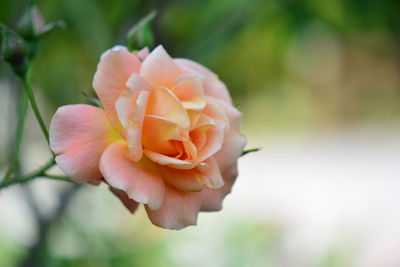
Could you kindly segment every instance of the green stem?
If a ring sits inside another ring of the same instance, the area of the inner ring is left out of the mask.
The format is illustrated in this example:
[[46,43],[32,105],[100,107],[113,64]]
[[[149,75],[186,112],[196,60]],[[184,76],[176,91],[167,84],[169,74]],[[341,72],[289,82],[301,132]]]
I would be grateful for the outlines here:
[[28,103],[28,99],[24,93],[20,96],[19,110],[18,115],[18,124],[16,132],[15,143],[15,145],[13,153],[11,159],[10,165],[3,179],[3,180],[7,180],[16,169],[18,169],[19,161],[20,150],[22,141],[23,133],[24,126],[26,117]]
[[54,159],[51,159],[50,161],[40,168],[32,172],[25,175],[23,175],[19,177],[15,177],[7,180],[0,183],[0,189],[2,189],[11,185],[19,183],[24,183],[39,177],[55,180],[59,180],[63,181],[72,182],[68,177],[64,176],[50,175],[46,175],[46,171],[51,168],[54,164],[55,163]]
[[44,136],[45,136],[47,142],[49,145],[49,136],[47,128],[45,124],[38,108],[36,100],[33,93],[32,88],[30,84],[28,74],[23,78],[25,90],[31,105],[32,109],[37,120]]

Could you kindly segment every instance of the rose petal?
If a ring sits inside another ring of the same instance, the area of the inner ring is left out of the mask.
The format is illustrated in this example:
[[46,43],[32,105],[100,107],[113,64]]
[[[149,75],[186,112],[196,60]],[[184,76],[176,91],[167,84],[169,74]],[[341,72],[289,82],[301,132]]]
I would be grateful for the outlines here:
[[162,205],[165,193],[165,187],[162,178],[155,165],[145,158],[138,162],[132,162],[126,155],[128,151],[127,146],[122,142],[115,142],[106,149],[100,160],[100,168],[104,178],[110,186],[125,191],[130,198],[140,203],[148,204],[150,208],[156,210]]
[[216,161],[213,157],[211,157],[205,161],[209,166],[209,168],[205,171],[200,172],[201,178],[204,182],[207,187],[210,188],[216,189],[220,188],[224,185],[224,181],[221,175],[221,174],[220,170]]
[[148,55],[142,63],[140,73],[142,77],[154,87],[156,88],[161,86],[170,87],[173,85],[176,78],[180,76],[182,72],[178,65],[174,62],[161,45],[159,45]]
[[164,118],[158,116],[150,115],[146,115],[144,119],[143,130],[143,146],[147,149],[152,150],[161,154],[170,155],[178,153],[176,148],[169,140],[181,140],[182,138],[180,135],[180,130],[177,124],[170,121]]
[[159,164],[178,169],[191,169],[197,166],[198,164],[199,163],[195,163],[187,161],[186,161],[171,157],[146,149],[143,150],[144,154],[151,160]]
[[203,109],[206,105],[206,100],[204,96],[202,82],[199,76],[193,75],[183,75],[178,78],[175,82],[173,93],[180,99],[183,105],[187,109],[195,110],[199,111]]
[[122,124],[126,129],[126,139],[128,144],[129,150],[128,154],[130,159],[134,161],[140,160],[142,156],[142,132],[144,116],[149,96],[149,92],[144,90],[137,92],[130,92],[129,90],[125,90],[123,94],[120,96],[116,102],[116,108],[118,116]]
[[204,188],[199,194],[201,201],[201,211],[218,211],[222,209],[222,203],[226,195],[230,193],[233,185],[235,181],[238,174],[237,171],[237,166],[238,165],[234,164],[228,168],[222,175],[224,179],[225,183],[223,187],[219,189],[214,189]]
[[153,115],[165,118],[177,124],[182,128],[189,129],[190,125],[190,120],[188,115],[182,104],[179,100],[168,88],[164,87],[159,87],[161,88],[154,89],[151,94],[148,103],[146,114]]
[[217,161],[219,167],[221,171],[222,172],[223,172],[230,166],[235,163],[242,153],[246,143],[246,138],[238,133],[234,133],[236,134],[231,134],[225,137],[225,139],[221,148],[214,156]]
[[181,191],[167,185],[166,190],[167,188],[164,202],[161,208],[154,211],[150,209],[146,206],[146,210],[149,217],[152,223],[160,227],[168,229],[177,230],[181,229],[190,225],[195,225],[197,220],[198,213],[200,208],[200,201],[199,197],[197,193],[187,192]]
[[116,127],[119,131],[121,127],[115,110],[115,102],[126,87],[126,83],[132,73],[139,72],[141,63],[137,56],[127,50],[126,47],[120,46],[116,46],[102,54],[93,81],[93,87],[104,107],[106,113],[115,128]]
[[205,95],[215,97],[220,99],[230,104],[232,103],[230,95],[224,83],[222,83],[214,73],[205,67],[193,61],[186,59],[176,58],[178,59],[174,59],[175,63],[179,65],[186,73],[199,75],[200,73],[204,77],[203,84],[204,91]]
[[121,202],[132,214],[137,210],[138,206],[138,202],[135,201],[129,198],[125,191],[120,190],[112,187],[109,187],[110,191],[117,197],[119,198]]
[[80,104],[81,105],[71,105],[60,107],[55,114],[52,119],[49,132],[50,140],[50,147],[54,153],[59,154],[56,158],[56,162],[65,173],[73,180],[77,182],[84,182],[101,178],[102,176],[99,170],[99,162],[101,155],[108,145],[117,139],[120,138],[108,121],[103,110],[92,106]]
[[159,168],[162,173],[164,180],[170,185],[182,190],[187,191],[200,191],[203,187],[203,182],[201,177],[199,171],[195,169],[187,170],[180,170],[163,166],[159,166]]
[[[197,162],[201,162],[205,160],[213,155],[218,151],[221,149],[224,139],[224,135],[227,125],[223,122],[217,120],[215,126],[208,128],[208,126],[205,127],[207,127],[206,136],[206,142],[203,146],[201,150],[199,150],[198,155]],[[201,130],[202,130],[202,128],[198,128],[198,129],[194,131]]]

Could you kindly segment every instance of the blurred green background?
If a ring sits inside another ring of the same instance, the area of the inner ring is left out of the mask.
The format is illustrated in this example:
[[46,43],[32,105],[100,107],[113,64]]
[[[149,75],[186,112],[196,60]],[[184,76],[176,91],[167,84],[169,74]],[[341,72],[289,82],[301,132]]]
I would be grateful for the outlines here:
[[[268,152],[268,140],[280,139],[284,136],[312,136],[318,132],[333,133],[358,125],[373,125],[373,129],[387,129],[389,133],[400,124],[400,2],[387,0],[334,0],[328,1],[306,0],[302,1],[264,0],[164,0],[115,0],[111,1],[89,0],[37,0],[37,4],[47,22],[63,19],[69,27],[65,30],[58,29],[41,40],[37,56],[33,64],[32,81],[47,123],[59,105],[87,102],[82,92],[94,96],[91,83],[101,52],[117,44],[124,44],[124,37],[131,25],[154,9],[159,13],[152,24],[157,44],[162,44],[173,57],[188,57],[210,68],[227,84],[236,104],[243,113],[243,133],[249,138],[249,147],[264,146]],[[244,214],[232,204],[220,214],[200,215],[200,228],[193,227],[178,233],[161,230],[151,226],[142,212],[132,217],[106,191],[87,186],[78,192],[64,213],[51,226],[37,252],[42,266],[272,266],[368,266],[355,264],[351,247],[331,245],[325,252],[314,253],[311,261],[287,260],[283,249],[287,225],[279,220],[261,218],[257,212]],[[37,222],[26,203],[14,208],[7,206],[24,193],[14,188],[0,193],[0,266],[14,266],[20,263],[30,255],[30,248],[38,237]],[[5,167],[11,149],[9,137],[14,132],[16,103],[21,85],[5,62],[0,62],[1,123],[0,164]],[[41,180],[33,185],[34,195],[32,200],[38,202],[44,217],[54,209],[57,198],[51,191],[62,191],[62,186]],[[22,0],[2,0],[0,4],[0,22],[14,28],[29,2]],[[46,150],[34,121],[28,124],[33,134],[26,137],[26,168],[39,166],[46,155],[36,157],[34,150]],[[240,179],[246,179],[248,167],[242,167]],[[241,198],[235,192],[227,198]],[[249,160],[257,158],[257,154],[251,154]],[[370,266],[400,266],[379,264]]]

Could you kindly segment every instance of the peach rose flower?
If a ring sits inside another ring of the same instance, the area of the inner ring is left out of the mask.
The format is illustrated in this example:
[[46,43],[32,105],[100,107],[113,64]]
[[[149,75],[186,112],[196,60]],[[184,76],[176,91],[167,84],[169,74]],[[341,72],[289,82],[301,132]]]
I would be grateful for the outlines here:
[[241,155],[246,141],[239,131],[241,114],[233,105],[226,87],[213,72],[195,62],[185,59],[172,59],[160,45],[150,53],[146,49],[136,53],[129,52],[124,46],[117,46],[103,53],[94,78],[93,86],[104,108],[81,104],[60,107],[52,119],[50,127],[50,148],[57,154],[56,161],[60,168],[75,182],[99,183],[104,180],[113,192],[131,212],[135,211],[139,203],[143,203],[151,221],[158,226],[170,229],[177,229],[196,224],[198,211],[216,211],[221,209],[223,199],[230,192],[237,175],[237,159]]

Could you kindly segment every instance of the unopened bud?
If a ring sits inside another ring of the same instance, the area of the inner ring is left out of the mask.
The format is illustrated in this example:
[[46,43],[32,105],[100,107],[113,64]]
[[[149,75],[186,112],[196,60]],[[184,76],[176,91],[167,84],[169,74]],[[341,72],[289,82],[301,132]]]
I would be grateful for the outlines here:
[[28,47],[26,43],[20,36],[4,26],[2,28],[2,35],[1,54],[3,59],[8,62],[16,73],[20,75],[25,73],[27,69],[28,63],[28,56],[29,52]]
[[37,7],[36,5],[30,5],[20,20],[18,26],[18,31],[21,35],[23,37],[27,39],[34,39],[45,33],[46,29],[44,20],[40,11]]

